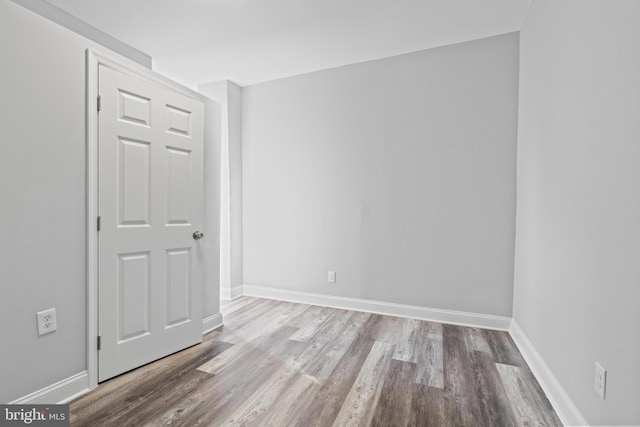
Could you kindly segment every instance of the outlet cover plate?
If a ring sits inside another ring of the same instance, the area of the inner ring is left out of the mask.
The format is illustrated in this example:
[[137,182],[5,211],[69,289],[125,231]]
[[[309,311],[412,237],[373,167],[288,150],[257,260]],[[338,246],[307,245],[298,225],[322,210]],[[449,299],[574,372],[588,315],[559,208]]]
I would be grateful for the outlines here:
[[336,272],[334,271],[328,271],[328,282],[331,283],[336,283]]
[[45,310],[37,313],[38,335],[43,335],[55,331],[57,328],[56,312],[54,307],[51,309]]
[[595,375],[594,388],[599,395],[605,400],[606,384],[606,370],[596,361],[595,368]]

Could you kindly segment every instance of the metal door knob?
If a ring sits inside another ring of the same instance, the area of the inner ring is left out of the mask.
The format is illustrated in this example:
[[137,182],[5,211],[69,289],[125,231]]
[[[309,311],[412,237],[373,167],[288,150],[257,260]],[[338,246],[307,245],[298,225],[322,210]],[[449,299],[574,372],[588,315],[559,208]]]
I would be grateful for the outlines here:
[[204,237],[204,234],[200,231],[195,231],[193,234],[193,238],[194,240],[198,240]]

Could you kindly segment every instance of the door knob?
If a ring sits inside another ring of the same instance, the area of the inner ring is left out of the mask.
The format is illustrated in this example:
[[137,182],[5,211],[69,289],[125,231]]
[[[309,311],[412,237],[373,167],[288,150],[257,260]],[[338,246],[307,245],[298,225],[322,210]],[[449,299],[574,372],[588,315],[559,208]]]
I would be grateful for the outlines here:
[[193,238],[194,240],[198,240],[204,237],[204,234],[200,231],[195,231],[193,234]]

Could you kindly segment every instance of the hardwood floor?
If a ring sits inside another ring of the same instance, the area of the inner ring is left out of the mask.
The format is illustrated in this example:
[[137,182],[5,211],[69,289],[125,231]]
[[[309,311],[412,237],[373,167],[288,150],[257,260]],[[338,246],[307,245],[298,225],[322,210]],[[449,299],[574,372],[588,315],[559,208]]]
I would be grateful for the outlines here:
[[71,426],[196,426],[461,426],[555,426],[561,424],[549,402],[507,333],[263,299],[242,297],[222,305],[225,326],[206,335],[203,343],[100,384],[98,388],[70,403]]

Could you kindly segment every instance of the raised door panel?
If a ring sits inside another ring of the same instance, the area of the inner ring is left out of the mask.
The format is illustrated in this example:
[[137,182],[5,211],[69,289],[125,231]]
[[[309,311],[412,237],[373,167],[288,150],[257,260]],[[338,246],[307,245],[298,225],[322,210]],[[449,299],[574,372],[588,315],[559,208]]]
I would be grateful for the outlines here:
[[119,215],[118,222],[118,227],[145,226],[150,226],[151,182],[151,155],[150,142],[130,139],[119,137],[118,173],[118,211]]
[[121,121],[143,126],[150,127],[151,125],[151,98],[138,94],[130,92],[120,88],[118,91],[118,119]]
[[191,173],[190,168],[190,159],[191,151],[172,147],[166,147],[167,161],[167,166],[166,175],[167,183],[165,200],[166,200],[167,225],[180,225],[187,226],[191,225],[190,216],[190,177]]
[[170,328],[191,320],[190,303],[192,291],[191,268],[191,249],[189,248],[166,250],[166,277],[165,282],[166,290],[165,299],[166,311],[165,316],[166,322],[165,327]]
[[122,254],[118,255],[118,281],[117,288],[118,296],[117,301],[118,345],[150,334],[149,306],[150,302],[150,252]]
[[191,136],[191,121],[192,112],[185,109],[166,104],[167,132],[183,136]]

